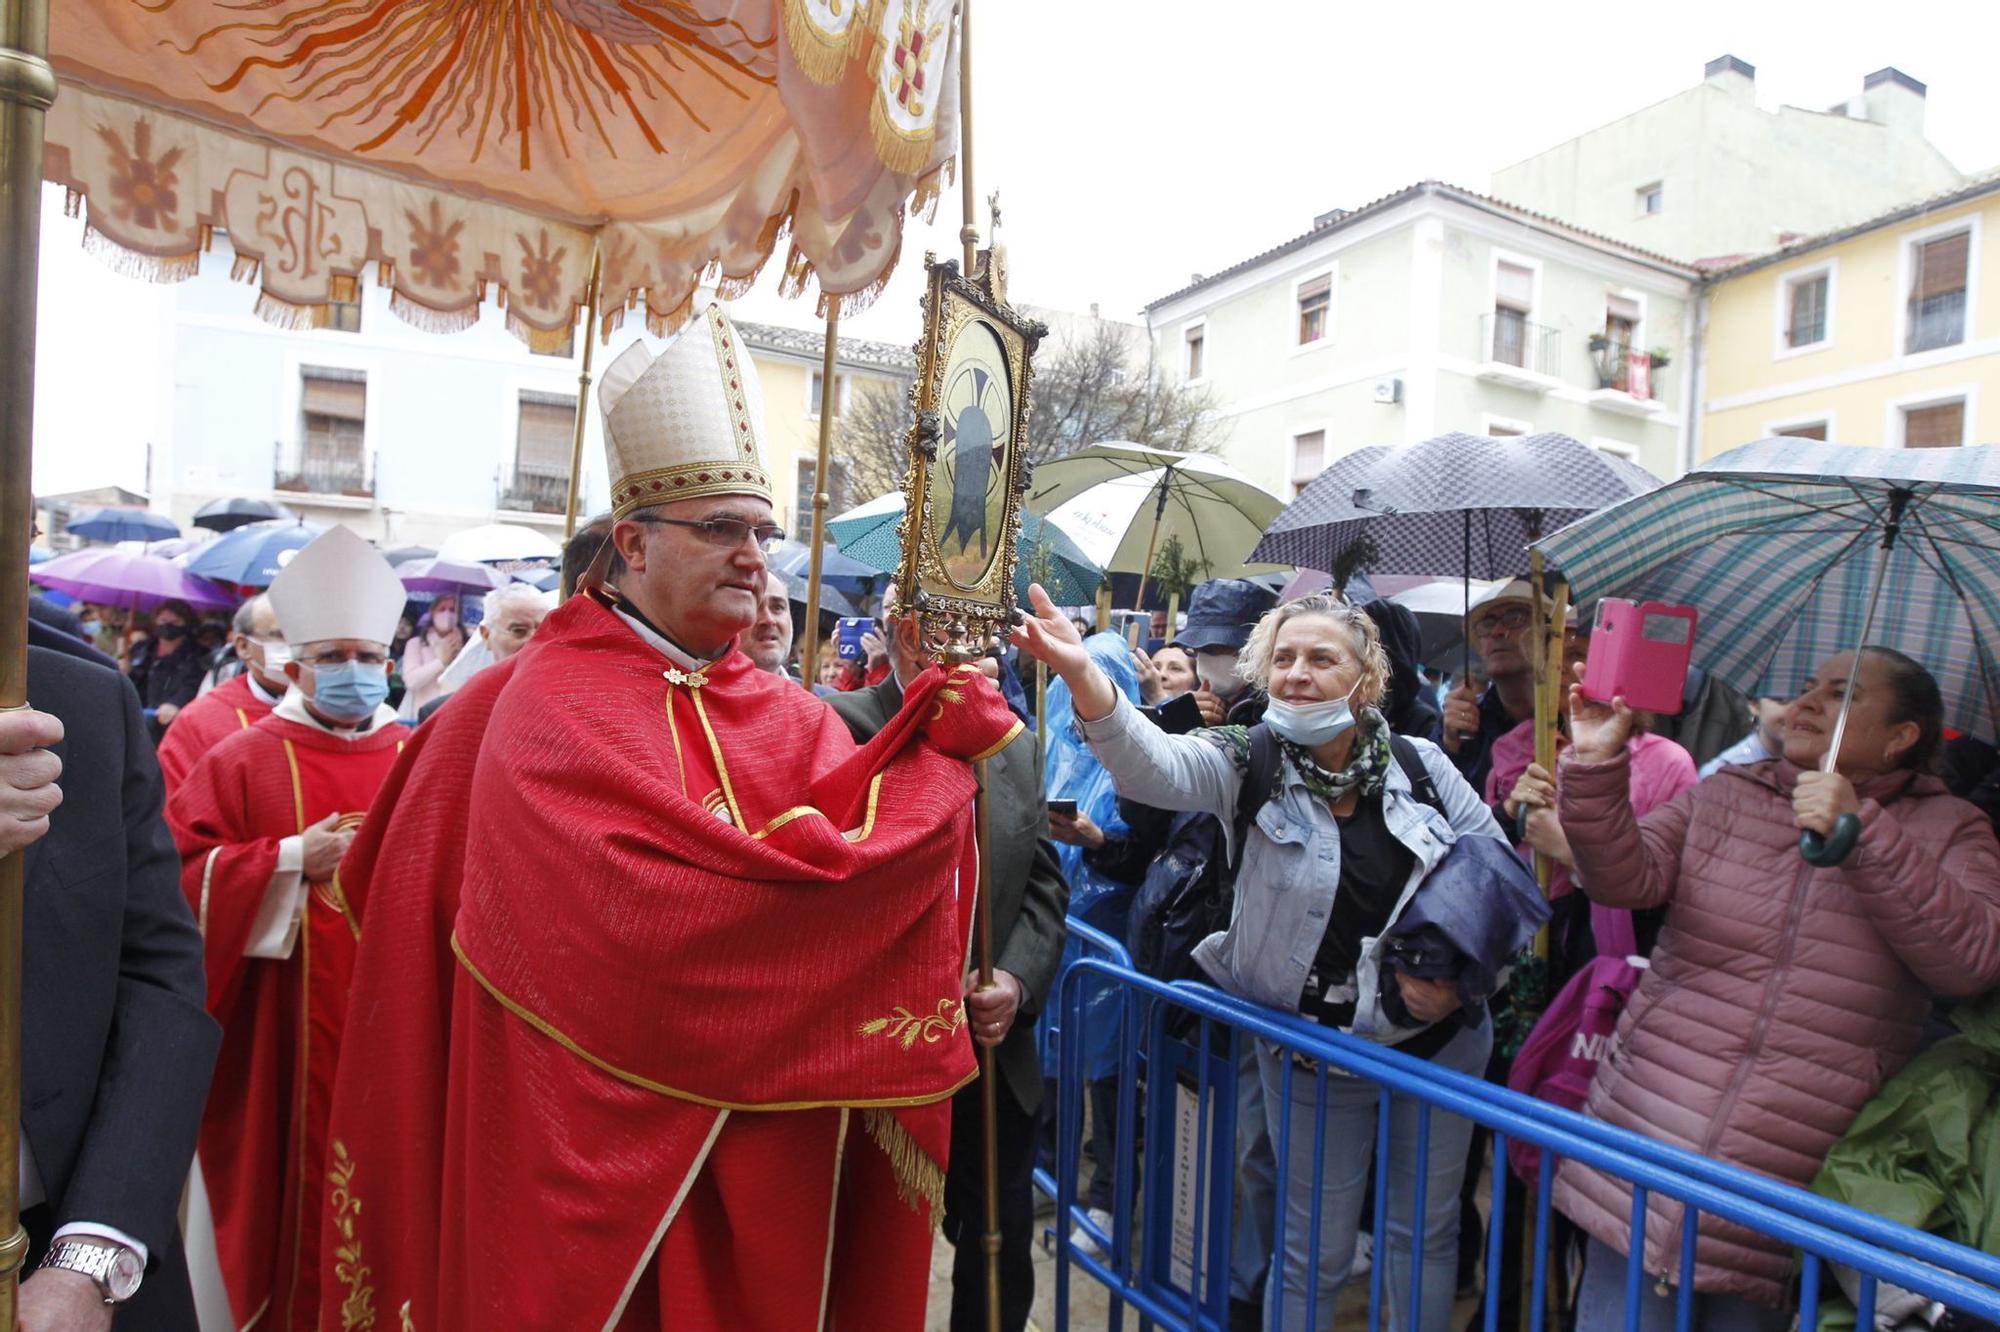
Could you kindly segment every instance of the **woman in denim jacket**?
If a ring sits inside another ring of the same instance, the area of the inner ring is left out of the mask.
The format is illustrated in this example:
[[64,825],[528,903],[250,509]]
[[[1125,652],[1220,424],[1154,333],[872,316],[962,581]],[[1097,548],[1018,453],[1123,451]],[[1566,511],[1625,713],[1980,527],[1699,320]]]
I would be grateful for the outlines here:
[[[1239,672],[1271,696],[1265,724],[1278,734],[1282,758],[1275,786],[1246,835],[1229,929],[1200,943],[1194,956],[1214,982],[1234,995],[1350,1032],[1475,1076],[1484,1069],[1491,1043],[1490,1023],[1464,1026],[1452,983],[1396,976],[1414,1026],[1397,1026],[1379,1000],[1380,943],[1428,873],[1460,835],[1502,837],[1485,804],[1435,745],[1414,741],[1446,812],[1420,802],[1392,753],[1379,705],[1388,684],[1388,663],[1368,615],[1327,593],[1284,604],[1262,617],[1240,657]],[[1310,1285],[1317,1330],[1333,1327],[1336,1297],[1350,1269],[1376,1137],[1377,1087],[1330,1071],[1323,1100],[1311,1065],[1294,1070],[1286,1104],[1282,1052],[1259,1043],[1258,1062],[1272,1141],[1288,1117],[1288,1161],[1283,1163],[1284,1251],[1266,1290],[1266,1327],[1305,1329]],[[1073,627],[1034,586],[1034,614],[1017,632],[1017,641],[1069,684],[1083,732],[1123,795],[1159,807],[1210,812],[1232,831],[1248,768],[1250,740],[1244,727],[1220,727],[1173,737],[1146,721],[1090,661]],[[1451,1114],[1432,1115],[1428,1162],[1416,1160],[1416,1103],[1397,1096],[1391,1103],[1387,1290],[1393,1323],[1407,1328],[1412,1206],[1418,1169],[1427,1171],[1419,1328],[1441,1332],[1452,1323],[1460,1187],[1472,1125]],[[1318,1183],[1319,1250],[1310,1253],[1315,1115],[1325,1119],[1324,1160]]]

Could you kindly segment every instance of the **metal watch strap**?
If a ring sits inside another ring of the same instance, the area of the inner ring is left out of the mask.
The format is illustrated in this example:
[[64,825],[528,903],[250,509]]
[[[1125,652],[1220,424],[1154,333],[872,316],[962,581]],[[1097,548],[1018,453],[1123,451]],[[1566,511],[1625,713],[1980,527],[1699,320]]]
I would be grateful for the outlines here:
[[112,1264],[124,1246],[97,1241],[63,1239],[52,1244],[39,1267],[45,1269],[53,1268],[70,1271],[88,1277],[97,1284],[106,1304],[117,1303],[111,1294],[109,1276]]

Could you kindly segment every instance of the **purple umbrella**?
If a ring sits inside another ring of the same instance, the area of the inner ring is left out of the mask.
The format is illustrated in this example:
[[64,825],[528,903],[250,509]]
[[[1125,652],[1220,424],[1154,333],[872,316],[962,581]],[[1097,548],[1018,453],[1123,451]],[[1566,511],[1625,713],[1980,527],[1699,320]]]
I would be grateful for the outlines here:
[[233,609],[238,599],[213,583],[189,574],[167,559],[155,555],[98,548],[84,550],[57,557],[31,568],[30,580],[87,602],[152,611],[166,600],[180,599],[199,609]]
[[510,580],[510,576],[483,564],[440,556],[409,560],[395,566],[395,572],[406,588],[414,592],[433,592],[488,591],[506,585]]

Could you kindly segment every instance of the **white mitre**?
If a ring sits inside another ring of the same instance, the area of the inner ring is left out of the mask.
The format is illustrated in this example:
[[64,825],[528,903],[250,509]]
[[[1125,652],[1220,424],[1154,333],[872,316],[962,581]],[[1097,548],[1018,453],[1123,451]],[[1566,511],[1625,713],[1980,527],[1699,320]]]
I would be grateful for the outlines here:
[[772,500],[772,489],[764,461],[765,410],[758,375],[722,307],[711,303],[654,359],[640,342],[634,344],[605,370],[599,389],[614,518],[622,518],[637,508],[709,495],[744,494]]
[[296,552],[269,586],[268,593],[288,643],[294,646],[335,639],[357,639],[388,645],[395,639],[398,621],[409,594],[383,556],[349,528],[335,525]]

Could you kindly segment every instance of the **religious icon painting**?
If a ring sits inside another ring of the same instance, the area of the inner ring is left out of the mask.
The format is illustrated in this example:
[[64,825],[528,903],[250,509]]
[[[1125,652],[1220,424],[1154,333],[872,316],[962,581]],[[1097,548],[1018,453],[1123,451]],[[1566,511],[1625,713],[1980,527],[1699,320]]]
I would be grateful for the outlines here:
[[996,296],[986,275],[967,281],[954,263],[928,258],[924,330],[916,349],[918,373],[911,390],[914,421],[909,435],[910,465],[906,480],[903,565],[898,580],[907,603],[916,606],[927,640],[939,643],[979,640],[1010,622],[1015,604],[1014,572],[1023,492],[1027,488],[1029,467],[1021,446],[1027,430],[1032,356],[1046,329],[1019,315]]

